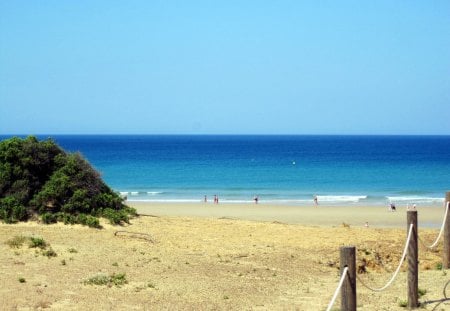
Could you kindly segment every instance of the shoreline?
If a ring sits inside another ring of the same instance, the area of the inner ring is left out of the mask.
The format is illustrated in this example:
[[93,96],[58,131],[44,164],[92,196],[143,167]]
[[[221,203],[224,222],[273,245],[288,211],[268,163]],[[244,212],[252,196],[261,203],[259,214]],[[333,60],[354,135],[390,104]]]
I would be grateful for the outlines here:
[[[217,204],[209,203],[174,203],[127,201],[128,206],[136,208],[138,214],[154,216],[185,217],[216,218],[225,218],[263,222],[275,222],[289,224],[297,224],[309,226],[330,227],[336,227],[346,225],[357,227],[364,227],[367,222],[370,227],[383,228],[397,228],[406,227],[406,207],[398,207],[395,212],[390,212],[386,206],[366,206],[322,205],[315,206],[311,205],[295,205],[262,203],[258,204],[252,203],[223,203]],[[440,228],[445,211],[443,207],[429,206],[417,206],[419,228]]]

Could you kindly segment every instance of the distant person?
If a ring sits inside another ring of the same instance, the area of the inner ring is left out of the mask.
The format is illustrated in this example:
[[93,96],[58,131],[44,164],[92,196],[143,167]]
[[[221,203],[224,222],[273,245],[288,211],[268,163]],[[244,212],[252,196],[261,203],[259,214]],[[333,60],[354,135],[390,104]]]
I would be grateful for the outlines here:
[[366,221],[364,226],[367,228],[369,227],[369,223],[367,222]]
[[217,195],[214,195],[214,204],[218,204],[216,203],[218,202]]
[[254,198],[255,204],[258,204],[258,200],[259,200],[258,196],[255,196]]
[[390,203],[390,211],[396,211],[396,207],[394,203]]
[[205,195],[204,198],[204,203],[207,203],[207,195]]
[[314,203],[316,207],[318,204],[318,199],[317,195],[315,195],[313,201],[314,199]]

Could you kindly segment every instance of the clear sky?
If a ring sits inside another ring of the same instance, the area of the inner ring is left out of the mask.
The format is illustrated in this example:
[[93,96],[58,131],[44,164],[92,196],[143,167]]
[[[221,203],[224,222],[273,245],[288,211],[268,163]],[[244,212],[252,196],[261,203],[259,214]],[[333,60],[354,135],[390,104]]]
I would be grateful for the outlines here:
[[335,134],[450,134],[450,1],[298,1],[156,1],[19,1],[0,0],[0,134]]

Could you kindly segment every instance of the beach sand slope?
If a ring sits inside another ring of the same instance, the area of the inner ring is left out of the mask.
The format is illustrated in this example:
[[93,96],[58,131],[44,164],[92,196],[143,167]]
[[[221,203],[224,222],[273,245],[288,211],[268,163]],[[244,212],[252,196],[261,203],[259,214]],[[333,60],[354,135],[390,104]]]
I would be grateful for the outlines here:
[[[67,310],[325,310],[339,281],[339,246],[356,245],[358,265],[364,257],[367,263],[367,273],[360,275],[370,286],[381,287],[387,282],[398,264],[406,234],[406,225],[401,228],[377,228],[352,225],[345,217],[336,220],[332,227],[327,223],[316,225],[288,224],[276,219],[260,221],[240,219],[231,219],[226,216],[215,217],[160,216],[134,218],[127,226],[112,226],[103,222],[104,229],[98,230],[76,225],[43,225],[31,222],[12,225],[0,224],[0,304],[3,310],[34,310],[38,309]],[[442,243],[434,253],[421,246],[419,253],[420,266],[419,287],[427,292],[420,301],[436,301],[425,305],[425,310],[450,310],[450,301],[443,301],[443,289],[449,279],[447,272],[435,269],[442,257]],[[401,273],[389,289],[381,293],[374,293],[357,284],[358,310],[405,310],[400,305],[407,297],[405,262]],[[17,249],[6,243],[19,235],[42,237],[56,253],[57,257],[46,257],[40,251],[25,244]],[[85,281],[101,273],[108,275],[125,273],[127,285],[89,285]],[[420,229],[420,237],[430,243],[437,235],[438,229]],[[334,307],[339,310],[339,298]]]

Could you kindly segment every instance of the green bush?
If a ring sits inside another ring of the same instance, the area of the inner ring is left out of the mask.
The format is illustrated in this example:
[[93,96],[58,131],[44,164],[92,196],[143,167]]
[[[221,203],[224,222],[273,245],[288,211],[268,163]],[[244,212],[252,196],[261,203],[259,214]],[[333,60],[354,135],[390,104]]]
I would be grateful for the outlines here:
[[8,197],[0,199],[0,219],[7,223],[17,223],[15,222],[26,220],[28,216],[26,209],[16,198],[12,197]]
[[59,215],[48,212],[46,212],[41,215],[42,222],[46,224],[56,223],[58,218],[57,216]]
[[118,286],[123,285],[128,283],[125,273],[119,273],[117,274],[113,273],[112,275],[100,274],[98,274],[84,281],[84,284],[93,285],[105,285],[110,286],[114,285]]
[[98,218],[95,217],[90,215],[83,214],[79,214],[77,217],[77,223],[81,224],[86,225],[93,228],[101,228]]
[[74,215],[67,213],[59,212],[61,213],[57,213],[57,221],[63,222],[65,224],[76,224],[77,222],[77,217]]
[[422,288],[418,288],[418,292],[419,298],[420,298],[425,295],[426,295],[427,291],[427,290]]
[[130,217],[136,215],[136,211],[123,204],[123,199],[103,182],[100,176],[84,158],[79,153],[71,154],[65,152],[51,140],[38,141],[35,137],[31,136],[25,139],[15,137],[0,142],[0,220],[9,223],[26,220],[30,216],[39,215],[44,223],[53,223],[57,221],[62,221],[66,224],[80,223],[92,227],[99,228],[99,222],[94,217],[105,217],[113,224],[119,224],[128,222]]
[[47,244],[43,238],[41,237],[34,237],[34,236],[29,238],[30,240],[29,247],[32,248],[38,248],[45,249],[47,245]]
[[124,222],[128,223],[129,222],[129,218],[127,213],[123,211],[119,211],[108,208],[107,208],[103,210],[102,216],[110,221],[111,224],[115,225]]

